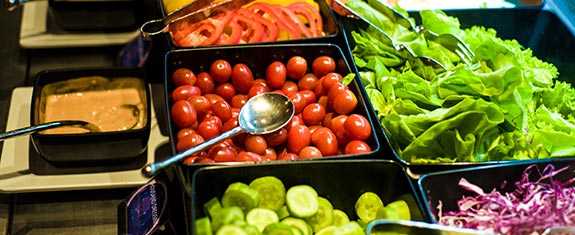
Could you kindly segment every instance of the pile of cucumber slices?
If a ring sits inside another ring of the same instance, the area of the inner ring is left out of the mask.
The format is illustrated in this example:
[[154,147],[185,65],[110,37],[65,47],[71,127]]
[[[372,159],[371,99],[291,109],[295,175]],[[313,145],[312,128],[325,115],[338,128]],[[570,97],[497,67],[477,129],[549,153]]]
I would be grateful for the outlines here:
[[370,192],[366,192],[360,196],[355,205],[355,211],[359,220],[351,221],[346,213],[334,208],[330,201],[318,195],[315,189],[307,185],[298,185],[290,187],[287,191],[282,181],[272,175],[254,179],[249,185],[239,182],[229,185],[220,201],[217,197],[204,204],[205,217],[197,219],[194,227],[196,235],[309,235],[313,234],[326,235],[363,235],[366,224],[375,219],[388,219],[409,220],[411,216],[406,202],[401,200],[396,201],[385,206],[377,194]]

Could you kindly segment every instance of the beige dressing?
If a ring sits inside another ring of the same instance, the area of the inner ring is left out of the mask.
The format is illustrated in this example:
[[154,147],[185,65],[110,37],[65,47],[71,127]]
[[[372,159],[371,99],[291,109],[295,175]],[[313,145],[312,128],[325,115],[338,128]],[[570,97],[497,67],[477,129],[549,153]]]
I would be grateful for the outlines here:
[[[117,131],[142,128],[145,123],[139,121],[144,113],[142,109],[143,103],[140,96],[140,92],[135,88],[121,88],[121,89],[90,91],[77,92],[62,94],[55,94],[46,96],[46,102],[44,118],[44,122],[64,120],[83,120],[95,124],[102,132]],[[44,131],[47,134],[57,134],[84,133],[88,130],[76,127],[63,127]]]

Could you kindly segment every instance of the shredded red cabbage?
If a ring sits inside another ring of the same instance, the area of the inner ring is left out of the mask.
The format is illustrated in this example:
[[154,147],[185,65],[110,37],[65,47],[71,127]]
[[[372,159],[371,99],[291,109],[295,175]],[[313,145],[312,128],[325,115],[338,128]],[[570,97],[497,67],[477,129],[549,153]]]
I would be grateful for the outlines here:
[[[458,185],[476,195],[474,196],[465,196],[457,202],[459,211],[451,211],[442,213],[442,204],[440,200],[438,207],[439,223],[444,225],[475,229],[499,234],[522,235],[542,234],[545,229],[558,226],[575,226],[575,177],[563,182],[553,179],[556,175],[568,169],[567,167],[556,170],[554,166],[548,164],[541,173],[535,164],[525,168],[521,179],[515,183],[515,190],[504,194],[494,189],[487,194],[479,187],[470,183],[462,177]],[[528,177],[534,173],[539,174],[539,179],[532,181]]]

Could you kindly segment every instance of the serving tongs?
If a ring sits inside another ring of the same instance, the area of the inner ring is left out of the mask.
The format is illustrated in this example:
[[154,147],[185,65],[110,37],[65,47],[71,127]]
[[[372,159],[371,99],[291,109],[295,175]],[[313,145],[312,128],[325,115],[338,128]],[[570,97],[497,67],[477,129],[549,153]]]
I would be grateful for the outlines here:
[[371,235],[385,234],[393,232],[395,234],[423,235],[495,235],[492,233],[469,229],[458,228],[435,224],[430,224],[422,222],[413,221],[383,220],[375,220],[368,224],[366,234]]
[[424,64],[428,65],[434,68],[439,68],[443,70],[447,70],[445,65],[441,64],[440,62],[433,58],[426,56],[419,56],[408,46],[404,44],[398,43],[386,32],[378,26],[376,25],[368,19],[362,16],[354,10],[345,5],[345,2],[342,0],[335,0],[334,2],[340,6],[346,11],[350,13],[347,17],[363,20],[365,22],[371,27],[381,34],[386,40],[390,42],[392,47],[397,51],[401,53],[401,52],[405,52],[412,59],[417,59],[421,60]]
[[162,19],[151,20],[143,24],[140,28],[141,35],[146,39],[150,39],[154,36],[164,33],[168,33],[170,24],[185,19],[191,22],[197,22],[209,18],[213,13],[221,11],[238,9],[254,0],[196,0],[169,14]]

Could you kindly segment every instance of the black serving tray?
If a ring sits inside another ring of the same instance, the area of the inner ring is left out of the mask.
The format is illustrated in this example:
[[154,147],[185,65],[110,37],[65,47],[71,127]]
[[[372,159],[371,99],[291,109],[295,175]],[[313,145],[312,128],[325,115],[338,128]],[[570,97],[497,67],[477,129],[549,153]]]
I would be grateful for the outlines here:
[[[250,67],[255,77],[264,77],[267,65],[276,60],[285,62],[293,56],[297,55],[302,56],[309,61],[321,55],[328,55],[334,58],[338,62],[340,73],[344,75],[351,71],[349,64],[343,55],[343,53],[339,47],[331,44],[300,44],[296,45],[286,44],[278,45],[247,45],[223,47],[200,48],[194,49],[182,49],[169,52],[166,57],[165,79],[165,102],[166,112],[169,120],[168,125],[170,136],[170,140],[173,154],[177,154],[176,145],[176,139],[177,129],[172,121],[170,111],[173,103],[170,95],[175,87],[173,85],[170,78],[173,71],[181,67],[185,67],[190,69],[196,74],[202,71],[208,71],[212,62],[218,59],[224,59],[230,62],[230,64],[244,63]],[[373,130],[381,129],[377,121],[372,107],[366,104],[364,97],[367,97],[365,90],[357,77],[348,86],[358,99],[358,105],[354,113],[360,114],[367,118],[370,122]],[[355,155],[342,155],[319,158],[318,160],[324,159],[377,158],[381,157],[380,153],[384,148],[380,143],[380,136],[374,133],[370,137],[366,142],[373,148],[371,154]],[[184,175],[182,180],[188,193],[192,193],[189,188],[192,174],[197,168],[206,166],[206,164],[196,164],[189,166],[181,164],[181,168]],[[218,163],[210,165],[236,165],[239,163]]]
[[228,185],[235,182],[249,183],[256,178],[266,176],[274,176],[280,179],[285,184],[286,188],[297,185],[306,184],[314,187],[318,194],[332,202],[334,207],[343,211],[353,220],[357,219],[354,207],[356,201],[363,192],[373,192],[380,196],[385,205],[397,199],[402,199],[407,202],[411,210],[412,220],[425,221],[420,212],[420,206],[417,198],[414,193],[412,184],[400,165],[391,161],[385,160],[343,160],[341,161],[325,161],[303,162],[277,163],[259,165],[228,167],[209,167],[198,170],[193,177],[190,219],[190,225],[197,219],[205,216],[202,210],[203,204],[214,197],[221,198]]
[[[528,160],[498,165],[484,166],[433,173],[422,176],[418,181],[418,187],[420,192],[425,215],[432,223],[437,223],[437,205],[440,200],[443,205],[443,211],[449,211],[457,209],[457,201],[464,196],[472,195],[457,185],[459,181],[462,177],[483,189],[486,193],[496,188],[503,192],[510,192],[514,186],[514,182],[520,180],[522,174],[526,167],[535,164],[541,171],[549,164],[554,165],[556,169],[568,166],[571,168],[554,177],[558,180],[564,181],[575,177],[575,160],[567,159],[549,159],[544,161],[538,160],[533,161]],[[500,187],[506,182],[503,188]]]
[[[572,84],[575,79],[575,46],[575,38],[566,25],[552,12],[536,7],[524,7],[509,9],[481,9],[447,10],[446,14],[457,17],[461,24],[461,28],[467,28],[477,25],[495,29],[499,37],[506,39],[514,39],[524,46],[530,48],[537,57],[556,66],[560,73],[558,80],[566,81]],[[495,161],[475,163],[467,163],[417,164],[412,164],[402,159],[399,147],[392,137],[384,129],[383,138],[391,147],[395,159],[408,168],[409,174],[418,179],[419,174],[474,166],[504,163],[510,161]],[[347,56],[353,58],[351,52],[356,44],[350,33],[356,29],[368,27],[363,21],[340,17],[345,39],[348,45]],[[410,15],[420,22],[418,13],[412,11]],[[358,72],[358,68],[351,62],[354,67],[354,71]]]

